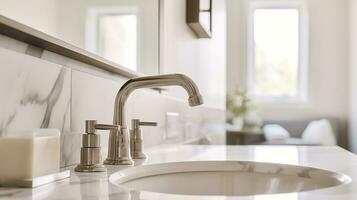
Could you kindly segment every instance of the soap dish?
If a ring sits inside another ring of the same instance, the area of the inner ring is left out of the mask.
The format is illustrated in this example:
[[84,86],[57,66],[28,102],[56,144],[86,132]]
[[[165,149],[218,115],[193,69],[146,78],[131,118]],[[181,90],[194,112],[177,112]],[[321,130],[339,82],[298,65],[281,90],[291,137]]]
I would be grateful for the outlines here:
[[60,172],[46,175],[33,178],[32,179],[16,180],[9,182],[0,183],[1,186],[10,187],[18,187],[33,188],[37,187],[54,182],[65,179],[70,177],[70,170],[65,170]]

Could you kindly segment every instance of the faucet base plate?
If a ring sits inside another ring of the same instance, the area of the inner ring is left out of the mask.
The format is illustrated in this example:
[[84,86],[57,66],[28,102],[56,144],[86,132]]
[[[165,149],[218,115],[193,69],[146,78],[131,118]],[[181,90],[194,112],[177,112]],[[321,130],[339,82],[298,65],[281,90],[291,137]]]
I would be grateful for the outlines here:
[[106,172],[107,170],[104,166],[100,164],[86,165],[79,164],[75,169],[76,172]]
[[104,164],[109,165],[133,165],[134,163],[131,159],[129,160],[125,159],[127,160],[110,160],[106,159],[104,162]]

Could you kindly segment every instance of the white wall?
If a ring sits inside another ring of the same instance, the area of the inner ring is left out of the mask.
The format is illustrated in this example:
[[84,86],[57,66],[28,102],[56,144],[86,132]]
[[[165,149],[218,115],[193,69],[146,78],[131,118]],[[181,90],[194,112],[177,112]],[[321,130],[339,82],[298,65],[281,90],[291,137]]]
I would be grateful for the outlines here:
[[[279,119],[288,117],[291,118],[314,117],[328,116],[340,118],[342,125],[346,124],[348,113],[348,41],[348,1],[344,0],[307,0],[308,15],[309,23],[309,64],[308,68],[309,78],[309,102],[305,104],[282,104],[276,105],[268,104],[260,105],[264,118],[270,119],[275,118]],[[245,86],[246,80],[246,25],[246,12],[247,0],[227,0],[228,40],[228,56],[227,87],[229,91]]]
[[58,5],[58,0],[36,0],[26,1],[4,0],[0,0],[0,15],[5,16],[20,22],[24,24],[35,28],[41,31],[52,35],[57,36],[58,32],[57,24],[58,16],[58,11],[57,13]]
[[247,62],[247,53],[246,49],[247,45],[246,40],[247,42],[247,4],[246,0],[227,0],[227,91],[232,93],[235,89],[245,86],[247,70],[245,66]]
[[[194,79],[201,91],[206,105],[212,106],[221,109],[225,109],[225,94],[226,90],[225,86],[226,68],[226,9],[225,0],[213,0],[213,30],[211,39],[198,39],[191,30],[186,23],[186,0],[164,0],[163,19],[163,32],[161,41],[163,41],[161,53],[162,60],[161,73],[183,73]],[[170,94],[181,98],[187,98],[187,94],[182,90],[169,91]]]
[[352,151],[356,153],[357,153],[357,77],[356,79],[357,71],[357,1],[355,0],[349,0],[350,5],[349,6],[350,10],[349,15],[350,13],[350,73],[349,71],[350,79],[350,110],[349,108],[350,113],[349,118],[350,116],[349,123],[349,143]]

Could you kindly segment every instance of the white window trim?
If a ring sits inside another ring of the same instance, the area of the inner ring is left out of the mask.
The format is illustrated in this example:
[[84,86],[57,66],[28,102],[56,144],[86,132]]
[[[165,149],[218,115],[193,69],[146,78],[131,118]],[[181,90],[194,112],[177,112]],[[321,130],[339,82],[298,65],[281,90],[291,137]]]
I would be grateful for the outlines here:
[[298,96],[292,97],[268,97],[256,96],[252,93],[252,98],[255,102],[262,103],[275,104],[286,103],[291,104],[300,103],[307,104],[309,100],[308,95],[308,76],[309,78],[308,70],[309,52],[308,21],[307,9],[304,0],[292,0],[288,1],[284,0],[252,0],[249,4],[248,11],[247,48],[248,52],[247,54],[248,58],[247,67],[247,76],[248,74],[247,82],[248,90],[253,88],[254,80],[254,21],[253,23],[254,15],[254,11],[257,9],[286,9],[291,8],[299,10],[299,55],[298,66],[299,64],[298,79],[299,83],[298,87]]

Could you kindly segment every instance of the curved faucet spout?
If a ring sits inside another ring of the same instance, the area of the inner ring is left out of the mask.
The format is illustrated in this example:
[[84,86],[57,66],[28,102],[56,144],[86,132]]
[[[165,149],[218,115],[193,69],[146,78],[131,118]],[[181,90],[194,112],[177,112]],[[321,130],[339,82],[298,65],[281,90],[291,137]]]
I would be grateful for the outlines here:
[[194,106],[201,105],[203,102],[202,96],[201,96],[197,87],[193,80],[186,76],[182,74],[168,74],[166,75],[149,76],[134,78],[129,80],[122,86],[117,94],[115,101],[114,114],[114,119],[113,117],[114,124],[119,125],[122,127],[126,127],[126,123],[124,114],[125,112],[125,104],[128,97],[134,90],[142,88],[149,88],[165,86],[182,86],[187,92],[189,96],[188,100],[190,106]]
[[196,106],[202,104],[203,102],[202,98],[196,85],[190,78],[184,75],[180,74],[170,74],[166,75],[149,76],[134,78],[129,80],[122,86],[117,94],[115,101],[113,123],[121,129],[117,131],[111,131],[109,136],[108,155],[107,159],[103,162],[106,164],[117,165],[129,165],[133,164],[130,153],[129,134],[126,126],[125,115],[125,104],[128,97],[134,90],[142,88],[148,88],[166,86],[174,86],[172,85],[182,86],[187,92],[189,96],[188,100],[190,106]]

